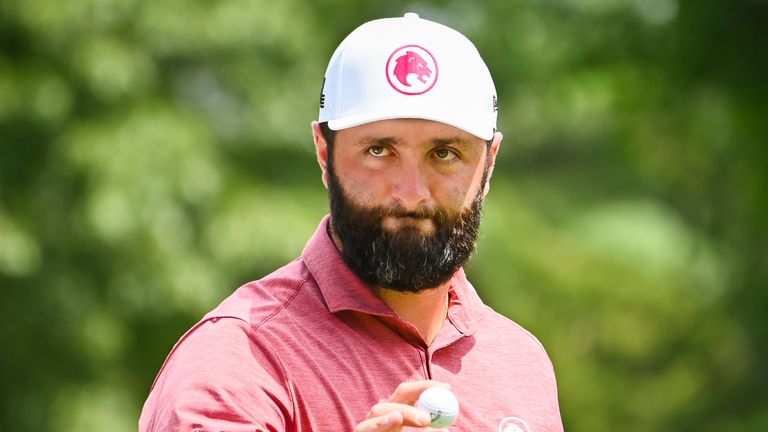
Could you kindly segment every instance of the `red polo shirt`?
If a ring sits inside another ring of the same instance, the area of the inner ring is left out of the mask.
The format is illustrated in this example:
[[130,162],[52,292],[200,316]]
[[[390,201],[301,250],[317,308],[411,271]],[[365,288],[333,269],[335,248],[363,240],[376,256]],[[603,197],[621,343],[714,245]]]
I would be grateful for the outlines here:
[[260,280],[243,285],[181,338],[166,360],[144,405],[139,424],[141,432],[212,431],[349,431],[366,416],[371,406],[390,395],[401,381],[432,379],[449,382],[460,403],[460,414],[452,431],[562,431],[553,367],[543,348],[529,332],[484,305],[460,269],[451,280],[449,316],[431,345],[427,346],[414,327],[402,320],[348,269],[327,233],[327,216],[306,246],[300,258]]

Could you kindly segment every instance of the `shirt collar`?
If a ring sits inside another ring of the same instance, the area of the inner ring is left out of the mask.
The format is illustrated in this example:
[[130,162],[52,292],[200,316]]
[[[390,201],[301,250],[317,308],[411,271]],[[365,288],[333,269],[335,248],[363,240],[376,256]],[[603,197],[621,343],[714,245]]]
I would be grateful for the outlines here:
[[[302,253],[302,258],[316,282],[330,312],[334,313],[345,310],[350,310],[375,315],[395,317],[394,312],[382,301],[372,291],[345,263],[342,256],[331,239],[328,230],[329,216],[325,215],[313,236],[308,241]],[[484,307],[475,290],[466,278],[463,269],[459,268],[452,278],[449,320],[461,334],[469,335],[474,333],[476,325],[482,315],[480,309]]]

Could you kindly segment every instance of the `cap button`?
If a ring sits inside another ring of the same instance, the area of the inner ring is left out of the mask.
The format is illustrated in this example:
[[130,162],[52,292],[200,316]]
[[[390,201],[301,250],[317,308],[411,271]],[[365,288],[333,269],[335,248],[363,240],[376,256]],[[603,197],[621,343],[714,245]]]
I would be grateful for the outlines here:
[[416,13],[412,12],[409,12],[404,14],[404,18],[413,19],[418,19],[419,17],[420,16]]

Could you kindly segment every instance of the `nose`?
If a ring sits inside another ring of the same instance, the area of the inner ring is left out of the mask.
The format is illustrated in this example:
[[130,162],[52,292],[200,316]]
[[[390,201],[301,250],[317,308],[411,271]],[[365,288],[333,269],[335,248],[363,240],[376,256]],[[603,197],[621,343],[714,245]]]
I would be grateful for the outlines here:
[[431,195],[429,186],[427,180],[427,176],[422,166],[417,162],[407,162],[403,161],[400,165],[397,171],[392,173],[390,179],[392,186],[392,195],[395,201],[402,205],[406,210],[414,210],[429,201]]

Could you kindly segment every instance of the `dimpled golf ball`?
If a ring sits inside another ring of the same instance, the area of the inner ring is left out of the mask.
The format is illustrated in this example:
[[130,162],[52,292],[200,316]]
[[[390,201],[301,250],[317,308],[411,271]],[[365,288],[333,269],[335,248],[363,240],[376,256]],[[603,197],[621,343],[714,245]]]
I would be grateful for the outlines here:
[[421,393],[416,406],[429,412],[431,416],[431,427],[438,428],[444,428],[453,424],[457,417],[459,412],[459,404],[457,398],[449,389],[442,387],[430,387]]

